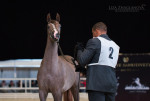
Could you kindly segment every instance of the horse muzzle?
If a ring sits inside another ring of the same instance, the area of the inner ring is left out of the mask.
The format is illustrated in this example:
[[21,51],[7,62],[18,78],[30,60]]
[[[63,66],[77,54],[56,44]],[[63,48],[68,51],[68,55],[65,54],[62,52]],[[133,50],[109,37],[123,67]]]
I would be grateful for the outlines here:
[[55,41],[59,41],[60,37],[60,34],[58,33],[53,37],[57,40]]
[[53,40],[58,42],[60,38],[60,34],[58,33],[53,33],[55,34],[49,36],[53,39]]
[[60,38],[60,34],[58,32],[55,36],[56,39],[59,39]]

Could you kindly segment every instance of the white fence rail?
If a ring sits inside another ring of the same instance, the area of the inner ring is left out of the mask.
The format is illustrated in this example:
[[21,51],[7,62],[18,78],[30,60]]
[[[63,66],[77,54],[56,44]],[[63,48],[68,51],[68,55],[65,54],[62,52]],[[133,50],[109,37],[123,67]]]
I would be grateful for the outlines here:
[[[14,86],[16,87],[0,87],[0,90],[25,90],[25,93],[28,93],[27,90],[37,90],[40,88],[36,87],[32,87],[31,84],[32,86],[31,82],[32,84],[32,80],[38,80],[35,78],[0,78],[1,83],[3,80],[8,81],[12,81],[10,80],[15,81],[20,81],[20,87]],[[80,80],[86,80],[86,78],[80,78]],[[80,87],[80,89],[85,89],[85,87]],[[24,82],[24,87],[22,86],[23,84]]]

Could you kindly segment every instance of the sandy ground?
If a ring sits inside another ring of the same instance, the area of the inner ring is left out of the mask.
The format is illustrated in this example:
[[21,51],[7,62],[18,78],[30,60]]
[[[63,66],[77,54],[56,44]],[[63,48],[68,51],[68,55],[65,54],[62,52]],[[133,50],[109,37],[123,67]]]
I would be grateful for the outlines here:
[[[39,96],[39,94],[37,93],[0,93],[0,101],[40,101]],[[88,101],[88,94],[86,93],[80,93],[80,101]],[[49,93],[46,101],[54,101],[51,93]]]
[[[12,98],[14,99],[8,98],[2,98],[4,99],[0,99],[0,101],[41,101],[39,99],[35,99],[29,98],[31,99],[21,98],[23,99],[19,98],[20,99],[16,98],[18,99]],[[80,99],[80,101],[88,101],[88,99],[82,99],[84,98]],[[45,100],[48,101],[53,101],[55,100],[48,98],[50,99]]]

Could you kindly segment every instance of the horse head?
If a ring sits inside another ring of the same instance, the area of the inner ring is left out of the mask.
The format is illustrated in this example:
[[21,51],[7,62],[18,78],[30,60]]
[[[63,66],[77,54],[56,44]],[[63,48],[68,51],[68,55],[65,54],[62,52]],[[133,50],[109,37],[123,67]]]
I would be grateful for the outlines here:
[[56,19],[57,20],[51,20],[50,12],[49,14],[48,12],[47,19],[47,24],[48,22],[47,26],[47,30],[48,36],[52,41],[57,42],[59,41],[60,36],[61,26],[59,22],[60,22],[60,17],[58,13],[57,12]]

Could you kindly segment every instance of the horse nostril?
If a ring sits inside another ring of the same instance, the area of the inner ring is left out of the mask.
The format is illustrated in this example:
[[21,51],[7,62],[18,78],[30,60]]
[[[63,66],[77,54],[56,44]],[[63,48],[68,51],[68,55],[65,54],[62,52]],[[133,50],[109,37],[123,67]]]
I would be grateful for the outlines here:
[[60,36],[58,32],[56,35],[57,38],[60,38]]

